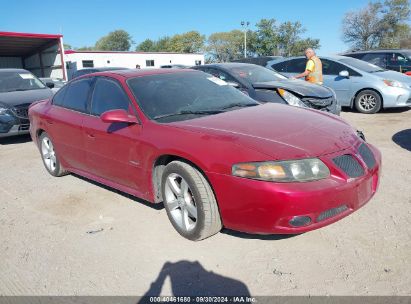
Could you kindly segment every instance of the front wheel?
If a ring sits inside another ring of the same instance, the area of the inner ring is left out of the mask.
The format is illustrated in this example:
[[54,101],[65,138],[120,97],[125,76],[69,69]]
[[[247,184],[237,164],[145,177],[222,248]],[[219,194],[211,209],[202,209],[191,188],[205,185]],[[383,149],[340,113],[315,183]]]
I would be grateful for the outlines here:
[[173,161],[166,166],[163,173],[161,191],[162,189],[163,202],[169,219],[174,227],[180,235],[190,240],[196,241],[204,239],[218,233],[222,227],[218,206],[213,192],[210,185],[202,174],[195,168],[186,163],[179,161]]
[[57,177],[65,175],[68,173],[62,166],[56,154],[52,141],[47,133],[43,132],[39,139],[40,148],[40,152],[42,157],[43,163],[49,173],[54,176]]
[[380,110],[382,105],[382,101],[380,95],[376,92],[372,90],[365,90],[360,92],[357,96],[355,100],[355,106],[358,111],[362,113],[368,114],[372,114],[376,113]]

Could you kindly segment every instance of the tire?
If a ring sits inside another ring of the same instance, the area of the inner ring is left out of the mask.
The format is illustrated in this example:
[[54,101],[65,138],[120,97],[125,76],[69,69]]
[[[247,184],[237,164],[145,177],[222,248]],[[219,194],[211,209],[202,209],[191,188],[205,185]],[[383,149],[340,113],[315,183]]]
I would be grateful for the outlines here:
[[198,241],[209,237],[219,232],[222,227],[218,206],[213,192],[210,185],[203,175],[198,170],[186,163],[179,161],[173,161],[166,166],[163,173],[161,187],[163,201],[169,220],[180,235],[192,241]]
[[53,144],[49,136],[45,131],[39,136],[39,144],[40,152],[44,165],[47,170],[52,176],[59,177],[68,174],[68,171],[65,170],[61,164],[55,152]]
[[360,112],[366,114],[372,114],[376,113],[381,110],[382,104],[382,100],[379,94],[376,92],[372,90],[363,90],[365,91],[362,91],[356,96],[355,101],[355,108]]

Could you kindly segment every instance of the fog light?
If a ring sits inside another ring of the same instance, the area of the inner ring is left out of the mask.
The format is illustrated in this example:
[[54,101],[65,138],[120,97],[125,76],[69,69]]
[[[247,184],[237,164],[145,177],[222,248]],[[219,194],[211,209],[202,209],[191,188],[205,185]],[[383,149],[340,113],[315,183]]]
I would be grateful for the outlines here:
[[300,227],[309,225],[311,222],[311,218],[308,216],[294,216],[289,222],[290,225],[296,227]]

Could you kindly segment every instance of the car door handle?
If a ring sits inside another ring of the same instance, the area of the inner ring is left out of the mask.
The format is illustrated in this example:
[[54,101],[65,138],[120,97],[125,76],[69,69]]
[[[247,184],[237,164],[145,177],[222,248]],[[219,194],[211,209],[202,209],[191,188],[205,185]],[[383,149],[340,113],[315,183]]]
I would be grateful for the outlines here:
[[90,133],[87,133],[88,138],[95,139],[95,135]]
[[53,121],[51,120],[46,120],[47,124],[52,125],[53,123]]

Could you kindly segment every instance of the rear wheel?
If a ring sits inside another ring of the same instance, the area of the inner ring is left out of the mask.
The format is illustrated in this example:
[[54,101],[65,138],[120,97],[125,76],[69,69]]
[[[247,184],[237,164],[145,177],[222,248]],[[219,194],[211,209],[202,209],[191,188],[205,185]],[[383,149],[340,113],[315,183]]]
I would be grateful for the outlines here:
[[68,173],[61,165],[61,164],[58,158],[54,149],[54,146],[49,136],[46,132],[43,132],[40,137],[39,140],[40,148],[40,152],[42,157],[43,163],[47,170],[50,174],[57,177],[65,175]]
[[179,234],[188,239],[195,241],[201,240],[211,236],[219,232],[222,227],[219,211],[215,197],[210,185],[204,177],[198,170],[186,163],[178,161],[173,161],[165,167],[162,177],[162,190],[163,202],[170,221]]
[[365,90],[360,92],[357,96],[355,100],[355,106],[358,111],[362,113],[368,114],[372,114],[376,113],[380,110],[382,105],[382,101],[380,95],[376,92],[372,90]]

